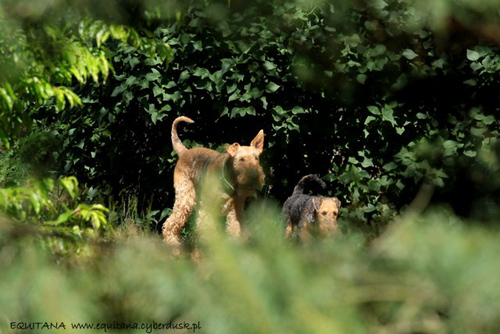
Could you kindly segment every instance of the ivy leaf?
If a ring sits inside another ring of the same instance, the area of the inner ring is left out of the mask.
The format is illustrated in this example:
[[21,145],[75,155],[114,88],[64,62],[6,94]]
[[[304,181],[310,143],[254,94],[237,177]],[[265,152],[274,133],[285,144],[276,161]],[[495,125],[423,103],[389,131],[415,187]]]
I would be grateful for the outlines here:
[[480,57],[479,53],[473,50],[469,50],[468,48],[467,53],[467,59],[469,59],[471,61],[477,61]]
[[124,85],[118,85],[120,86],[116,86],[111,94],[111,97],[115,97],[122,93],[125,89],[126,88],[122,86]]
[[221,65],[222,73],[226,73],[231,67],[234,63],[234,60],[232,59],[222,59],[221,62],[222,63]]
[[457,146],[457,142],[452,140],[447,140],[443,143],[443,147],[447,149],[451,149],[456,147]]
[[361,74],[357,75],[356,79],[359,83],[364,84],[365,84],[367,77],[365,74]]
[[372,159],[365,157],[364,158],[364,159],[361,164],[363,168],[373,167],[374,165]]
[[389,122],[394,126],[396,125],[396,122],[393,115],[393,110],[388,108],[383,108],[382,111],[382,119]]
[[303,109],[303,108],[299,106],[295,106],[291,111],[293,115],[298,114],[302,114],[307,113],[307,111]]
[[186,80],[191,76],[188,70],[186,70],[182,72],[179,77],[179,81],[182,82]]
[[411,60],[412,60],[417,57],[418,57],[418,53],[417,55],[413,50],[409,49],[405,49],[403,52],[403,56],[408,59]]
[[228,85],[227,84],[226,89],[227,93],[229,94],[233,93],[236,89],[237,88],[237,84],[236,83],[232,83]]
[[156,85],[153,88],[153,94],[155,98],[157,96],[164,93],[164,90],[160,87]]
[[271,71],[277,68],[276,64],[272,63],[268,61],[265,61],[263,65],[263,66],[267,71]]
[[204,78],[208,77],[210,74],[210,72],[205,68],[197,68],[193,74],[193,76]]
[[364,124],[367,125],[372,121],[376,119],[375,117],[370,115],[371,116],[368,116],[365,120]]
[[366,213],[370,213],[376,211],[376,207],[372,204],[370,203],[364,207],[363,210]]
[[228,99],[228,103],[229,102],[236,100],[240,97],[239,90],[235,92],[231,95],[230,96]]
[[267,109],[268,104],[267,100],[265,96],[261,97],[260,99],[262,103],[263,108],[266,109]]
[[250,90],[249,95],[254,99],[256,99],[262,96],[263,93],[264,92],[256,87],[255,87]]
[[397,168],[397,164],[394,162],[390,162],[386,164],[382,167],[385,171],[389,172],[392,171]]
[[273,82],[269,82],[267,86],[266,87],[266,91],[269,93],[273,93],[277,91],[277,90],[281,87]]
[[151,81],[158,81],[161,76],[160,72],[157,70],[153,68],[151,73],[146,74],[146,80]]
[[372,114],[377,115],[377,116],[381,114],[379,108],[375,106],[368,106],[367,108]]

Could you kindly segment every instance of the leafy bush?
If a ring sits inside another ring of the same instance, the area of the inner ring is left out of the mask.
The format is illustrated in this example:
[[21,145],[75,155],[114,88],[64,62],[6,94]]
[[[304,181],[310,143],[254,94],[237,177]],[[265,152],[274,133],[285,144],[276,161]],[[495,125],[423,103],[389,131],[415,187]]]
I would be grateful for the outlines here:
[[[281,241],[281,231],[273,222],[278,216],[272,205],[261,205],[254,213],[260,224],[250,225],[262,233],[255,233],[250,245],[237,244],[223,238],[208,239],[202,260],[195,264],[189,260],[169,257],[169,251],[156,236],[130,236],[120,238],[113,244],[93,244],[86,256],[68,257],[58,266],[31,242],[32,236],[13,239],[14,228],[2,220],[0,231],[0,268],[2,272],[0,303],[2,310],[0,328],[9,333],[10,322],[64,322],[68,328],[73,323],[109,324],[113,326],[131,323],[200,323],[202,333],[271,333],[338,332],[361,333],[384,331],[395,333],[419,332],[424,333],[448,332],[453,333],[497,333],[500,310],[497,279],[499,235],[483,228],[469,226],[459,219],[443,211],[393,224],[386,234],[369,247],[363,246],[358,234],[309,245],[293,246]],[[108,332],[120,332],[109,327]]]
[[77,179],[73,177],[65,177],[56,182],[52,179],[34,180],[20,187],[10,187],[0,189],[0,214],[6,218],[17,221],[27,226],[26,231],[42,237],[43,244],[59,254],[77,253],[86,248],[89,241],[100,236],[100,232],[110,230],[108,222],[108,209],[100,204],[89,205],[82,203],[78,203],[80,192]]
[[[117,204],[127,198],[137,198],[140,212],[151,208],[157,222],[174,200],[170,181],[175,159],[170,147],[169,130],[173,118],[184,113],[197,121],[182,136],[191,145],[201,144],[215,148],[224,143],[249,140],[260,128],[265,128],[267,148],[264,159],[267,168],[268,185],[263,194],[283,201],[301,176],[312,172],[320,174],[330,181],[329,194],[339,196],[346,205],[342,216],[374,226],[382,226],[410,202],[424,181],[437,186],[435,202],[449,202],[458,213],[483,219],[483,199],[464,202],[463,193],[472,191],[487,199],[488,213],[498,210],[497,183],[493,183],[486,194],[475,176],[485,167],[475,158],[491,154],[497,159],[498,120],[495,103],[498,99],[498,43],[486,29],[472,27],[481,20],[463,13],[473,11],[494,27],[495,21],[488,9],[488,0],[481,4],[465,1],[448,6],[446,0],[442,0],[443,5],[428,20],[429,8],[409,1],[363,2],[355,4],[340,4],[320,1],[309,4],[293,1],[243,2],[239,5],[214,1],[189,1],[182,5],[151,3],[145,5],[129,3],[122,8],[123,20],[102,9],[119,23],[128,23],[126,11],[140,8],[133,28],[104,22],[91,17],[102,17],[90,8],[88,17],[77,11],[67,26],[53,23],[43,14],[40,23],[47,27],[34,35],[30,24],[15,33],[24,38],[2,40],[11,50],[9,60],[18,52],[25,58],[35,60],[33,71],[49,85],[61,84],[61,89],[72,86],[73,101],[82,101],[83,109],[70,111],[63,102],[70,101],[42,83],[34,85],[31,93],[3,111],[8,115],[4,133],[22,132],[9,115],[21,112],[20,125],[29,118],[37,123],[33,132],[50,133],[59,145],[52,150],[51,169],[58,175],[75,175],[93,191],[92,195],[108,197]],[[25,92],[33,74],[27,70],[26,75],[8,77],[2,89]],[[44,57],[43,41],[59,50],[54,59]],[[83,59],[70,58],[76,46]],[[54,66],[37,66],[46,62]]]
[[[284,2],[257,2],[239,10],[212,2],[202,4],[194,1],[185,7],[180,19],[150,21],[141,36],[149,41],[146,45],[157,45],[156,54],[121,41],[103,43],[110,49],[115,75],[104,83],[91,83],[77,90],[85,105],[85,111],[63,113],[54,118],[54,106],[43,107],[34,117],[40,131],[52,131],[62,144],[54,156],[61,172],[74,174],[104,195],[116,198],[138,197],[140,208],[152,203],[154,211],[161,212],[174,201],[170,180],[175,160],[170,146],[169,129],[173,118],[184,113],[196,121],[182,137],[192,145],[200,144],[215,148],[224,143],[249,140],[259,128],[264,128],[268,147],[264,159],[268,172],[268,187],[264,193],[281,201],[288,196],[293,186],[302,175],[314,172],[323,175],[331,182],[329,193],[340,197],[349,209],[342,215],[373,225],[383,225],[414,198],[421,183],[428,182],[437,186],[436,201],[448,201],[460,214],[469,215],[478,211],[474,202],[464,207],[462,192],[457,191],[464,182],[477,183],[472,177],[463,175],[475,174],[478,167],[475,157],[494,151],[498,135],[498,121],[492,101],[497,100],[499,55],[496,48],[463,34],[469,43],[454,44],[451,39],[445,43],[426,26],[408,18],[416,9],[408,2],[364,3],[359,6],[341,5],[320,2],[313,6]],[[494,207],[499,198],[493,196],[489,202]]]

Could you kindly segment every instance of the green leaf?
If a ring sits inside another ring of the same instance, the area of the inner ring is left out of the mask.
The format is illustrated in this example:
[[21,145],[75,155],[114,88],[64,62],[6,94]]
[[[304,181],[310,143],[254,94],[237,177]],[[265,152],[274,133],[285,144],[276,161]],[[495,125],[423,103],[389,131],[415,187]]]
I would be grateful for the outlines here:
[[158,117],[158,112],[152,112],[151,115],[151,119],[154,125],[155,124],[156,124]]
[[237,84],[236,83],[232,83],[228,85],[227,84],[226,89],[227,93],[229,94],[233,93],[236,89],[237,88]]
[[236,100],[240,98],[239,90],[237,91],[236,91],[231,95],[229,96],[228,101],[229,102]]
[[269,82],[267,86],[266,87],[266,91],[269,93],[273,93],[277,91],[277,90],[281,87],[273,82]]
[[265,61],[263,65],[263,66],[267,71],[271,71],[277,68],[276,64],[272,63],[268,61]]
[[222,59],[221,62],[222,63],[221,66],[222,73],[224,73],[228,71],[232,66],[234,64],[234,60],[232,59],[226,58],[228,59]]
[[379,108],[375,106],[368,106],[367,108],[371,113],[375,115],[379,115],[381,114]]
[[393,113],[394,113],[392,109],[386,108],[384,107],[382,110],[382,119],[389,122],[394,126],[396,125],[396,122],[394,118]]
[[495,116],[494,118],[492,115],[488,115],[490,116],[484,116],[486,117],[482,120],[485,125],[490,125],[496,122]]
[[255,87],[250,90],[249,95],[254,99],[256,99],[262,96],[263,93],[264,92],[256,87]]
[[376,119],[375,117],[370,115],[371,116],[368,116],[365,120],[364,124],[367,125],[371,122]]
[[177,86],[176,82],[174,81],[169,81],[165,86],[166,89],[169,89]]
[[153,94],[155,98],[157,96],[164,93],[164,90],[160,87],[156,85],[154,85],[153,90]]
[[262,103],[263,108],[266,109],[267,109],[268,104],[267,99],[265,96],[261,97],[260,99]]
[[473,50],[469,50],[468,48],[467,53],[467,59],[469,59],[471,61],[477,61],[480,57],[479,53]]
[[385,171],[389,172],[392,171],[398,167],[398,165],[394,162],[390,162],[386,164],[382,167]]
[[179,77],[179,81],[182,82],[188,79],[191,75],[188,70],[186,70],[182,72]]
[[146,74],[146,80],[151,81],[159,81],[159,80],[161,77],[161,75],[159,71],[153,68],[151,73]]
[[37,193],[33,192],[29,194],[29,197],[30,201],[35,212],[37,215],[40,211],[41,205],[40,201],[41,201],[39,196]]
[[210,72],[205,68],[197,68],[193,74],[193,76],[202,77],[200,78],[205,78],[209,76],[210,74]]
[[463,82],[466,85],[471,86],[473,87],[477,85],[477,81],[474,79],[470,79]]
[[69,210],[59,215],[55,222],[53,222],[53,225],[59,225],[68,221],[73,216],[74,212],[73,210]]
[[452,140],[447,140],[443,143],[443,147],[447,149],[455,148],[457,146],[457,142]]
[[116,87],[115,87],[112,93],[111,92],[111,97],[114,97],[122,93],[125,89],[124,85],[120,85]]
[[411,60],[412,60],[417,57],[418,57],[418,53],[417,55],[413,50],[409,49],[405,49],[403,52],[403,56],[408,59]]
[[358,74],[356,78],[357,81],[362,84],[365,84],[367,77],[365,74]]
[[374,166],[373,161],[372,159],[365,157],[364,158],[364,159],[361,164],[364,168],[372,167]]
[[486,131],[486,129],[484,128],[476,128],[474,127],[470,129],[472,135],[473,134],[475,136],[479,137],[483,137],[483,135]]
[[76,177],[73,176],[69,177],[61,178],[60,183],[73,200],[77,197],[79,189],[78,186],[78,181]]
[[293,115],[298,114],[302,114],[307,113],[307,111],[303,109],[303,108],[299,106],[295,106],[291,111]]
[[376,207],[372,204],[371,203],[367,205],[363,208],[364,213],[365,212],[366,213],[370,213],[376,211]]
[[137,77],[133,76],[131,76],[127,78],[124,85],[127,87],[129,87],[133,85],[137,84],[137,83],[139,80],[138,81]]

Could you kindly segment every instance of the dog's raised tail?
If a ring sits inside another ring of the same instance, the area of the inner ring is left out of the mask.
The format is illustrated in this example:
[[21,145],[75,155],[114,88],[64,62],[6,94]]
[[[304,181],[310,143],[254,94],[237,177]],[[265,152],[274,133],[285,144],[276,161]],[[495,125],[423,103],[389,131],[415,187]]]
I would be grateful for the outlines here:
[[304,176],[297,184],[294,189],[292,197],[294,195],[304,194],[305,186],[310,183],[316,183],[318,184],[324,189],[326,186],[325,182],[318,177],[318,176],[314,174],[309,174],[311,175]]
[[176,118],[172,124],[171,135],[171,139],[174,151],[175,151],[178,156],[180,156],[183,152],[187,150],[187,149],[182,142],[178,136],[177,129],[177,124],[181,122],[193,123],[195,122],[191,119],[187,117],[183,116]]

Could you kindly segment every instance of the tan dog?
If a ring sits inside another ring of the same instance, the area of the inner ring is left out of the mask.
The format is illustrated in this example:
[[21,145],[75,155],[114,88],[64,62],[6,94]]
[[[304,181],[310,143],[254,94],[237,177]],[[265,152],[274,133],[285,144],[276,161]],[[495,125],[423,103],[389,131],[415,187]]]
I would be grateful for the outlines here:
[[[220,186],[217,192],[224,201],[222,213],[227,216],[226,227],[228,233],[233,236],[239,237],[241,233],[241,224],[243,211],[246,199],[255,195],[257,190],[262,188],[265,176],[259,161],[259,157],[263,150],[264,142],[264,133],[262,129],[248,146],[242,146],[237,143],[227,146],[225,154],[206,148],[195,148],[187,149],[182,143],[177,134],[177,123],[182,122],[194,123],[189,117],[179,117],[172,123],[171,137],[174,150],[179,157],[174,172],[175,201],[172,215],[163,223],[163,232],[164,240],[178,252],[180,251],[181,241],[180,233],[198,201],[200,194],[196,194],[200,188],[201,180],[208,176],[220,180]],[[197,224],[198,229],[203,222],[200,214]]]

